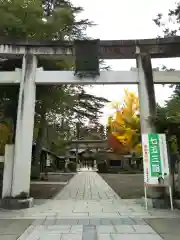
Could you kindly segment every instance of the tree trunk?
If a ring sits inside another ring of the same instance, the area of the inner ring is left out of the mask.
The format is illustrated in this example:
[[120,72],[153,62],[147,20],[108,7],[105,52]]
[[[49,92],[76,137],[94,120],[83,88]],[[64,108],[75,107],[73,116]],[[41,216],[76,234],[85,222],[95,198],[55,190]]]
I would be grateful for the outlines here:
[[[80,130],[80,125],[79,121],[76,123],[76,140],[79,140]],[[76,165],[78,163],[79,159],[79,145],[80,144],[76,143]],[[77,118],[79,119],[79,117]]]
[[180,157],[178,153],[178,165],[177,163],[178,169],[178,174],[177,185],[177,190],[179,195],[180,193]]
[[42,153],[43,144],[43,140],[45,132],[46,120],[45,115],[45,111],[42,111],[41,116],[39,129],[38,134],[36,141],[36,143],[34,155],[34,164],[32,164],[36,166],[39,165],[40,167],[41,151]]
[[177,138],[178,152],[177,161],[178,171],[177,188],[178,193],[180,193],[180,154],[179,156],[180,148],[180,134],[179,132],[176,136]]
[[13,105],[11,110],[12,112],[12,117],[13,127],[12,142],[14,145],[15,141],[16,129],[17,115],[17,109],[18,101],[16,101]]

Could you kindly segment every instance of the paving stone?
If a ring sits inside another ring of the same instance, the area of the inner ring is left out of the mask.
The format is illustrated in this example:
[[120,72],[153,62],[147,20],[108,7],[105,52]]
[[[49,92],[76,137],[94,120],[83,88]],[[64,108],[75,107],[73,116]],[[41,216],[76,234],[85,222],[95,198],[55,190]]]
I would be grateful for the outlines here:
[[150,226],[146,225],[133,225],[132,227],[134,228],[137,233],[148,233],[146,234],[150,233],[154,233],[155,234],[156,233]]
[[112,240],[112,239],[110,234],[98,234],[97,236],[97,240]]
[[23,234],[21,234],[21,236],[17,239],[20,240],[24,240],[29,236],[30,236],[33,231],[35,228],[35,227],[36,226],[32,225],[30,226],[25,230]]
[[50,232],[63,234],[64,233],[69,233],[70,232],[71,226],[69,225],[55,225],[53,226],[48,226],[46,231],[47,233]]
[[130,218],[124,218],[122,219],[123,221],[123,225],[133,225],[134,223],[134,221]]
[[135,233],[135,232],[134,228],[130,225],[129,226],[127,225],[119,225],[121,226],[116,225],[114,226],[117,233],[123,233],[121,234],[128,233]]
[[56,219],[56,220],[55,224],[58,225],[77,225],[79,220],[77,219]]
[[90,219],[90,225],[97,225],[95,226],[100,225],[101,225],[101,220],[103,219]]
[[119,213],[118,212],[110,213],[102,213],[104,212],[99,213],[95,212],[97,213],[91,212],[89,212],[89,216],[91,217],[106,218],[112,218],[110,219],[120,217]]
[[68,214],[70,213],[63,213],[65,214],[60,213],[60,215],[59,213],[57,217],[60,218],[69,219],[72,218],[70,219],[78,218],[76,219],[81,218],[88,218],[88,213],[74,213]]
[[62,235],[60,234],[56,234],[50,233],[46,234],[48,233],[44,234],[42,234],[42,236],[38,239],[41,240],[61,240]]
[[147,224],[143,219],[137,218],[132,218],[131,220],[133,221],[133,225],[146,225]]
[[127,240],[161,240],[163,239],[159,236],[154,234],[111,234],[112,240],[122,240],[120,239]]
[[[87,200],[92,199],[94,198],[99,200],[102,199],[108,199],[107,195],[114,196],[116,196],[115,192],[111,189],[108,185],[97,173],[93,172],[85,173],[81,172],[77,174],[76,174],[70,182],[64,188],[56,198],[59,199],[65,199],[70,196],[73,198],[78,199],[80,196],[80,198],[89,199]],[[67,192],[67,189],[70,190],[68,196]],[[81,182],[78,181],[81,179]]]
[[56,219],[55,218],[53,219],[45,219],[45,222],[44,220],[43,225],[45,225],[49,226],[50,225],[54,225],[56,223]]
[[[76,234],[63,234],[61,239],[59,240],[82,240],[82,234],[76,235],[78,234],[74,235]],[[92,240],[94,240],[93,238]]]
[[105,233],[115,233],[116,231],[113,225],[108,225],[110,226],[107,225],[105,226],[98,226],[96,227],[97,231],[98,234]]
[[89,225],[90,224],[90,220],[88,219],[79,219],[78,222],[78,224],[83,225]]
[[96,227],[91,225],[86,225],[88,226],[83,226],[82,240],[97,240],[97,236]]
[[82,233],[83,231],[83,226],[77,225],[79,226],[72,226],[70,230],[70,233]]
[[39,240],[39,239],[41,236],[42,233],[43,235],[42,231],[40,232],[37,230],[35,230],[27,236],[20,237],[18,240]]
[[112,219],[110,220],[113,225],[123,225],[124,223],[124,219],[119,218],[119,220],[117,217],[116,219]]
[[101,219],[100,221],[101,225],[111,225],[112,223],[111,219]]
[[39,225],[43,225],[46,220],[47,219],[37,219],[31,224],[35,226]]
[[96,226],[94,225],[83,225],[83,231],[94,230],[96,230]]

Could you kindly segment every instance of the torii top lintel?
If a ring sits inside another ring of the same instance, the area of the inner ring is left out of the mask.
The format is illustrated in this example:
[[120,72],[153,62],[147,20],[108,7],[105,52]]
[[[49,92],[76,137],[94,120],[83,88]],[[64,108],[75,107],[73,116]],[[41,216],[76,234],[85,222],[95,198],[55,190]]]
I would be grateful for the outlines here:
[[[131,59],[136,58],[136,47],[139,46],[142,52],[150,54],[152,58],[161,58],[176,57],[180,57],[180,36],[175,37],[162,38],[148,39],[123,40],[104,40],[100,41],[99,56],[102,59]],[[33,40],[27,41],[7,40],[0,38],[0,56],[16,55],[17,56],[23,55],[26,52],[37,55],[42,56],[48,55],[55,56],[70,56],[74,55],[74,43],[65,41],[39,41]]]

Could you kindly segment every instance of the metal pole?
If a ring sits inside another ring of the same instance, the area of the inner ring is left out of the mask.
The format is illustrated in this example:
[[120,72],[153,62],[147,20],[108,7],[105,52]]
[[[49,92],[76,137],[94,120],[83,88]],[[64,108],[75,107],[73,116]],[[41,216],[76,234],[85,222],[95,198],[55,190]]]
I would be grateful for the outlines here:
[[[79,112],[77,115],[76,131],[76,140],[79,140],[79,129],[80,131],[79,126],[80,122],[79,119],[80,121],[79,116]],[[78,164],[79,158],[78,152],[79,148],[79,143],[76,143],[76,164]],[[78,107],[79,105],[79,95],[78,97]]]
[[[76,140],[79,140],[79,121],[76,123]],[[76,164],[78,164],[79,156],[78,156],[78,150],[80,150],[78,149],[78,143],[76,143]],[[79,120],[79,119],[78,119]]]

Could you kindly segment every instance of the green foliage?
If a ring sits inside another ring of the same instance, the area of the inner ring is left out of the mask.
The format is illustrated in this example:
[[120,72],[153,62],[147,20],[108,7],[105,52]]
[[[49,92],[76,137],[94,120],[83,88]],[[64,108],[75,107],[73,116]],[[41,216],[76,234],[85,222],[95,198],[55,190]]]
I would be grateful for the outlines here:
[[107,153],[105,152],[97,152],[94,157],[97,163],[104,163],[105,160],[106,162],[107,157]]
[[33,180],[37,179],[35,180],[40,179],[40,170],[38,166],[31,166],[31,179]]
[[171,150],[170,148],[171,152],[176,153],[178,152],[178,146],[177,137],[174,135],[172,135],[169,140],[171,148]]
[[108,167],[106,161],[102,161],[104,162],[100,162],[97,164],[98,172],[101,173],[107,173],[108,171]]
[[[74,7],[71,2],[62,0],[56,0],[54,6],[51,4],[55,1],[49,0],[0,0],[0,12],[1,16],[0,27],[0,36],[13,40],[17,39],[26,40],[62,40],[67,39],[82,38],[86,37],[85,31],[87,26],[91,26],[91,22],[88,19],[76,20],[76,15],[83,10],[81,7]],[[86,93],[83,86],[61,85],[63,86],[45,86],[37,87],[34,139],[36,142],[36,158],[38,162],[40,155],[38,155],[43,145],[51,150],[58,151],[59,146],[64,147],[62,141],[72,139],[74,136],[75,126],[77,119],[81,119],[82,125],[88,119],[93,120],[100,116],[102,108],[107,101],[106,99],[96,97]],[[14,126],[16,126],[16,115],[19,87],[5,87],[0,88],[0,103],[6,111],[5,115],[12,118]],[[68,63],[63,59],[56,60],[48,59],[39,59],[38,63],[38,67],[42,67],[46,70],[69,70],[72,66],[72,59]],[[2,69],[8,71],[13,71],[16,67],[20,68],[22,64],[22,61],[17,59],[10,59],[0,63]],[[47,128],[50,129],[51,137],[47,134]]]
[[42,20],[43,16],[43,11],[40,0],[35,1],[31,0],[30,1],[20,0],[14,0],[6,1],[8,0],[0,1],[0,13],[1,17],[0,28],[0,35],[3,36],[7,36],[11,38],[15,38],[14,37],[23,39],[32,38],[35,36],[39,38],[43,33],[45,24]]
[[157,116],[156,123],[157,131],[162,133],[166,133],[168,138],[168,141],[170,146],[170,150],[173,152],[177,152],[178,149],[180,149],[180,119],[179,115],[180,111],[178,103],[180,101],[180,97],[179,95],[179,100],[176,94],[175,93],[171,96],[170,100],[167,101],[164,107],[157,106]]
[[[158,14],[154,20],[153,18],[154,23],[159,27],[161,27],[163,36],[165,37],[169,37],[178,35],[179,33],[180,28],[179,24],[180,16],[180,3],[179,1],[176,5],[175,9],[170,9],[166,16],[161,13]],[[171,23],[171,28],[169,28],[168,24]],[[167,22],[166,20],[168,17],[169,21]]]
[[98,122],[91,123],[91,122],[87,125],[84,126],[83,124],[79,126],[79,137],[80,139],[93,140],[101,140],[106,139],[106,134],[105,127],[97,121]]
[[2,0],[0,3],[0,12],[1,16],[0,29],[0,36],[6,36],[10,38],[28,39],[34,39],[38,40],[43,39],[49,40],[56,39],[63,39],[65,35],[71,34],[72,30],[75,20],[75,16],[72,10],[69,6],[63,7],[64,8],[59,7],[52,9],[50,16],[45,16],[43,6],[41,0],[9,0],[11,1]]
[[69,170],[72,172],[76,172],[77,170],[77,164],[75,162],[71,161],[67,164],[68,171]]
[[[170,144],[171,151],[174,152],[178,149],[180,150],[180,85],[176,85],[175,84],[173,93],[169,100],[166,103],[164,107],[157,106],[157,117],[156,122],[158,131],[160,132],[164,132],[168,135],[168,139]],[[180,2],[177,2],[175,7],[174,9],[170,9],[167,15],[167,16],[159,13],[157,16],[154,20],[155,24],[162,29],[162,33],[163,37],[167,37],[179,35],[180,25],[179,26],[180,20]],[[173,69],[168,69],[164,66],[163,65],[163,69],[167,71],[170,70],[175,70]],[[168,17],[169,22],[165,21],[166,17]],[[172,23],[169,25],[167,24]],[[168,27],[171,26],[171,28]]]

